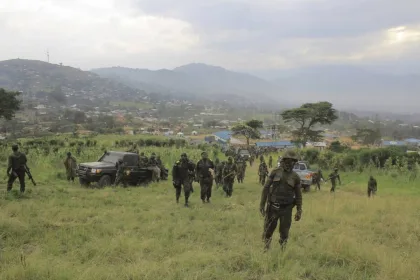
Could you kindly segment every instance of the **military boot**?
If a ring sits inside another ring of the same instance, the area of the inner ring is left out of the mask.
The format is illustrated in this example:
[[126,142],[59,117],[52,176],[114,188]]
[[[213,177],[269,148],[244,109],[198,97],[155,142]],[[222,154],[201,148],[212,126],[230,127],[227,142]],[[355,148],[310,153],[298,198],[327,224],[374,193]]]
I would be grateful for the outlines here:
[[185,202],[184,206],[186,207],[190,207],[189,206],[188,198],[185,198]]

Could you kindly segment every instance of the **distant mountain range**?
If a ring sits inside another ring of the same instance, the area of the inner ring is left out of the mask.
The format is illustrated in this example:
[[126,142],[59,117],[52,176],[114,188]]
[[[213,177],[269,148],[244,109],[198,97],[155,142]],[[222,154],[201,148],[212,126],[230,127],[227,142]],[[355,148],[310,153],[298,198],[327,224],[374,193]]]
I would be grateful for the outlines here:
[[282,101],[281,94],[278,94],[276,85],[263,79],[250,75],[229,71],[224,68],[202,64],[190,64],[170,70],[164,69],[155,71],[144,69],[134,69],[121,67],[117,67],[94,69],[91,71],[103,77],[115,80],[137,88],[152,92],[160,92],[169,93],[180,96],[191,96],[208,99],[213,101],[220,100],[234,101],[236,103],[267,105],[278,104]]
[[94,96],[104,96],[129,99],[152,93],[172,96],[176,99],[223,101],[239,106],[255,105],[277,110],[292,106],[298,106],[305,102],[328,101],[334,104],[340,110],[353,111],[351,110],[402,113],[418,112],[420,108],[420,75],[397,75],[376,71],[369,68],[338,65],[311,67],[271,72],[272,79],[265,79],[248,74],[230,71],[220,67],[197,63],[185,65],[171,70],[165,69],[160,70],[136,69],[120,67],[101,68],[88,71],[83,71],[75,68],[31,60],[15,59],[0,62],[0,87],[18,90],[34,92],[60,86],[72,91],[82,91]]
[[102,78],[98,75],[94,73],[66,66],[58,65],[34,60],[14,59],[12,60],[0,61],[0,88],[5,88],[9,90],[22,91],[29,94],[36,94],[42,92],[51,92],[59,88],[63,93],[68,94],[76,93],[87,98],[104,97],[111,99],[136,98],[147,95],[144,91],[132,88],[124,84],[114,81]]
[[248,74],[229,71],[223,68],[204,64],[190,64],[170,70],[165,69],[155,71],[144,69],[135,69],[120,67],[103,68],[91,70],[103,77],[113,79],[131,86],[149,91],[163,91],[175,94],[186,94],[209,97],[220,99],[236,96],[251,100],[257,103],[269,103],[276,106],[282,105],[287,106],[300,104],[304,102],[329,101],[338,107],[346,110],[350,109],[405,112],[410,111],[418,111],[420,100],[420,76],[412,75],[394,75],[381,72],[373,72],[360,67],[337,65],[303,68],[276,72],[277,78],[268,80]]

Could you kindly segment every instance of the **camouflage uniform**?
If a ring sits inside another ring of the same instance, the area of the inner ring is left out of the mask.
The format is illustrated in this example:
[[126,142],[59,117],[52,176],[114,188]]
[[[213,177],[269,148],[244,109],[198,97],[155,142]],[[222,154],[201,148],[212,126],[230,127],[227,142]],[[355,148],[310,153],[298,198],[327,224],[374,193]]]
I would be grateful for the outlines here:
[[340,176],[338,173],[338,169],[336,168],[333,173],[332,172],[329,176],[329,180],[331,180],[331,184],[332,186],[330,192],[335,192],[336,184],[336,179],[338,179],[340,185],[341,185],[341,181]]
[[314,182],[317,186],[318,190],[320,190],[320,185],[321,179],[324,180],[324,178],[321,170],[319,169],[315,174],[314,172],[313,179]]
[[268,166],[270,168],[272,168],[273,160],[272,156],[270,154]]
[[213,163],[208,157],[207,153],[203,151],[202,155],[202,159],[197,163],[196,168],[197,178],[199,181],[201,189],[201,199],[203,202],[210,202],[211,192],[212,194],[213,177],[211,173],[210,169],[214,169],[215,167]]
[[227,197],[231,197],[233,192],[233,186],[235,178],[235,176],[237,172],[237,167],[235,163],[233,163],[233,161],[231,157],[229,157],[228,160],[223,169],[223,189],[225,192]]
[[260,205],[260,211],[263,216],[265,216],[263,239],[265,243],[265,249],[268,249],[271,242],[272,236],[277,226],[278,221],[280,221],[280,225],[279,229],[280,233],[280,244],[283,249],[287,242],[292,221],[292,211],[295,205],[297,206],[297,212],[295,216],[295,221],[299,221],[302,213],[302,196],[300,183],[300,179],[297,173],[293,171],[293,167],[297,160],[296,154],[292,151],[287,151],[284,157],[284,166],[274,169],[271,173],[267,182],[264,186],[262,193]]
[[148,162],[148,168],[153,171],[153,173],[152,180],[155,182],[160,180],[160,175],[161,171],[159,167],[158,166],[159,164],[157,160],[156,159],[156,154],[154,153],[153,152],[150,159]]
[[72,156],[70,152],[69,153],[68,151],[66,160],[64,161],[64,165],[66,170],[67,180],[70,181],[70,179],[73,183],[76,176],[77,163],[75,158]]
[[223,163],[218,160],[220,159],[216,159],[215,164],[215,181],[217,188],[218,188],[221,182],[222,175]]
[[266,178],[269,173],[267,166],[265,162],[266,161],[262,161],[259,166],[259,170],[258,172],[259,176],[259,180],[260,184],[265,185]]
[[195,167],[194,163],[190,161],[185,153],[183,153],[180,160],[179,160],[174,164],[172,172],[173,181],[173,185],[176,190],[176,202],[179,203],[179,199],[181,194],[182,187],[184,188],[185,202],[185,206],[188,207],[188,201],[190,194],[192,190],[192,182],[194,177]]
[[237,175],[237,179],[238,183],[243,183],[243,182],[245,175],[246,168],[246,164],[243,160],[242,157],[238,156],[236,161]]
[[137,147],[137,144],[134,144],[131,149],[130,149],[126,152],[129,152],[139,154],[139,151]]
[[144,168],[148,166],[148,161],[149,161],[147,157],[145,156],[144,152],[142,152],[139,157],[139,167]]
[[116,164],[117,171],[115,180],[114,185],[117,186],[121,183],[122,183],[125,188],[127,185],[126,181],[124,180],[124,176],[125,164],[122,159],[119,159],[117,163]]
[[167,171],[162,161],[160,156],[157,156],[156,160],[158,165],[157,166],[159,167],[160,171],[160,178],[166,180],[168,176]]
[[376,194],[377,188],[377,183],[376,178],[375,180],[373,176],[370,176],[370,178],[368,182],[368,190],[367,188],[368,197],[374,196]]
[[20,187],[20,192],[23,193],[25,192],[25,181],[26,167],[27,159],[25,154],[18,151],[18,147],[17,145],[13,145],[12,147],[13,153],[9,156],[8,161],[7,175],[9,177],[7,185],[7,191],[11,191],[13,184],[16,179],[19,179]]
[[255,157],[253,153],[250,157],[249,161],[251,168],[255,159]]

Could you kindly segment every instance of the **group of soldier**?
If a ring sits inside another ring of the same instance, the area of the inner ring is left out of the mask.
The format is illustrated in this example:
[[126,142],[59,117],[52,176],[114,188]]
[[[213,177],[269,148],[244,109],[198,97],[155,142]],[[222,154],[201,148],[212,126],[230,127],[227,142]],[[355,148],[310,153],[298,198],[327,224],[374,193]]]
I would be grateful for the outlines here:
[[[278,166],[271,171],[265,183],[265,179],[268,173],[268,169],[263,157],[261,155],[259,168],[260,182],[263,185],[259,209],[261,214],[264,218],[263,240],[265,245],[265,250],[269,249],[274,231],[279,223],[280,238],[279,242],[283,250],[287,242],[292,221],[293,207],[297,209],[293,220],[298,221],[302,218],[302,195],[300,179],[297,173],[293,171],[293,167],[299,161],[295,151],[287,150],[283,156]],[[212,193],[213,179],[217,185],[223,184],[223,189],[228,197],[232,196],[235,175],[239,183],[244,181],[246,164],[240,156],[236,158],[234,163],[232,156],[228,158],[227,162],[216,161],[216,166],[208,157],[207,152],[202,152],[200,160],[195,164],[189,159],[186,153],[181,154],[181,159],[174,164],[172,172],[173,185],[176,190],[176,200],[178,204],[183,188],[185,199],[185,207],[189,206],[190,193],[194,191],[192,185],[194,181],[200,183],[201,192],[200,197],[203,203],[209,203]],[[14,180],[19,179],[22,194],[25,190],[25,175],[28,171],[26,155],[19,151],[17,144],[12,146],[13,153],[9,157],[7,172],[9,178],[6,190],[11,191]],[[69,151],[64,162],[67,172],[67,180],[74,181],[76,160]],[[151,164],[162,167],[154,153],[148,160],[143,153],[139,155],[147,166]],[[332,184],[331,192],[335,191],[337,179],[341,185],[341,181],[337,168],[328,178]],[[368,196],[375,195],[377,188],[377,181],[371,176],[368,183]],[[320,190],[319,182],[324,179],[320,169],[316,174],[314,180]],[[272,158],[270,157],[268,166],[272,166]],[[123,169],[118,167],[118,172]]]
[[233,185],[236,177],[238,182],[243,183],[245,177],[246,163],[240,156],[236,157],[235,162],[234,162],[232,157],[229,157],[227,161],[220,162],[217,158],[214,164],[208,157],[207,152],[202,152],[201,157],[202,157],[196,164],[189,159],[186,153],[182,154],[180,159],[176,161],[172,169],[173,185],[176,190],[176,202],[179,203],[179,199],[181,195],[182,187],[184,190],[185,202],[184,206],[188,207],[190,194],[194,190],[192,185],[194,181],[200,183],[201,192],[200,197],[203,203],[210,203],[210,199],[212,194],[213,181],[216,183],[217,189],[221,184],[227,197],[231,197],[233,192]]

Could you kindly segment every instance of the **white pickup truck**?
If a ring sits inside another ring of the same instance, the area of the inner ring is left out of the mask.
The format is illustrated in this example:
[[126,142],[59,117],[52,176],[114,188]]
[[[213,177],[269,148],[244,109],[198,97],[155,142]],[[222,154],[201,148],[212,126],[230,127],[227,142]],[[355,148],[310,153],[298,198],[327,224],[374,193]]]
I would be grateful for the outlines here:
[[302,188],[307,193],[310,189],[310,187],[313,183],[313,175],[315,171],[310,170],[309,162],[304,161],[300,161],[295,164],[295,165],[293,169],[299,176],[301,180],[301,184]]

